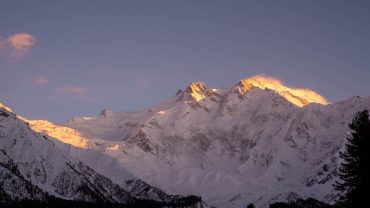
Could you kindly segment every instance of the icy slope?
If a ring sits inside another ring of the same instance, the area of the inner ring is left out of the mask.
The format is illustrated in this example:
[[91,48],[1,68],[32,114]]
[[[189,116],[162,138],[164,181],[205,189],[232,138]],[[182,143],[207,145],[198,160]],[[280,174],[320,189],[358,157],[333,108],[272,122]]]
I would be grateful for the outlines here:
[[[346,136],[347,126],[355,113],[366,108],[370,109],[370,98],[353,97],[342,102],[330,104],[321,96],[314,92],[307,90],[289,88],[273,79],[266,77],[253,77],[241,81],[228,89],[208,89],[201,83],[192,83],[184,90],[180,90],[174,97],[155,106],[136,113],[116,113],[106,110],[96,117],[72,118],[65,126],[75,130],[86,139],[86,149],[117,159],[115,169],[129,169],[133,175],[172,194],[192,194],[202,196],[209,204],[221,207],[244,207],[251,202],[259,206],[268,206],[269,203],[302,197],[311,197],[327,202],[333,202],[336,194],[331,185],[337,176],[338,152],[341,149]],[[104,174],[114,181],[120,180],[114,169],[106,169]],[[100,159],[89,157],[81,153],[84,162],[89,164]]]

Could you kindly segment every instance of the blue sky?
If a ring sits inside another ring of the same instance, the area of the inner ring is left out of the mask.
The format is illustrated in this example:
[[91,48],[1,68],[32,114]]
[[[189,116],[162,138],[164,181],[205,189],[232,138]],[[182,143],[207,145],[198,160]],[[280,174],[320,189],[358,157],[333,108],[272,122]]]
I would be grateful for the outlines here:
[[16,112],[31,119],[47,119],[61,124],[72,116],[95,115],[104,108],[110,108],[116,111],[135,111],[152,105],[175,94],[178,89],[185,88],[191,81],[203,81],[209,87],[227,87],[233,85],[241,79],[258,74],[264,74],[278,78],[288,86],[312,89],[333,102],[342,100],[354,95],[370,96],[370,1],[344,1],[338,0],[314,1],[201,1],[172,1],[168,0],[152,1],[96,1],[92,0],[37,1],[2,0],[0,9],[0,101],[10,106]]

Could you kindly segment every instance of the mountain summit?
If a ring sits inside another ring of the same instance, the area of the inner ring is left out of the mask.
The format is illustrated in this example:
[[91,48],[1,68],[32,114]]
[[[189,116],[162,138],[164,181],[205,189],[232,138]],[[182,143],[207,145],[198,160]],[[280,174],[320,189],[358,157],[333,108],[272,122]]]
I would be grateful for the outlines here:
[[300,107],[302,107],[310,103],[317,103],[325,105],[330,104],[324,97],[313,91],[306,89],[290,88],[284,85],[281,81],[276,79],[272,77],[266,76],[258,75],[245,79],[241,80],[239,83],[240,91],[245,92],[250,90],[254,87],[262,89],[262,90],[267,89],[275,91],[277,93],[292,103]]
[[[186,98],[197,103],[204,101],[206,98],[216,94],[217,95],[224,94],[231,91],[236,92],[243,94],[248,92],[254,88],[257,88],[263,90],[269,90],[273,91],[281,96],[293,104],[299,107],[303,107],[311,103],[316,103],[324,105],[330,104],[329,103],[326,98],[315,92],[311,90],[305,89],[295,88],[291,88],[286,86],[279,80],[275,78],[267,76],[261,75],[257,75],[242,80],[237,83],[234,87],[227,89],[207,89],[204,83],[200,82],[196,82],[190,83],[186,89],[183,93],[187,94]],[[183,96],[181,93],[183,91],[179,91],[178,94],[180,93]]]

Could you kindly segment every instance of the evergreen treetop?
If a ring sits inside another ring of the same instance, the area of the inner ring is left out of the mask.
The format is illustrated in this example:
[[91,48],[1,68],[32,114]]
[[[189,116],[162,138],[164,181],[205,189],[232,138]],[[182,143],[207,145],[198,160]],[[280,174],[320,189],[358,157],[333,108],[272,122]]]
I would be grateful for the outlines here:
[[357,113],[349,125],[350,131],[347,137],[347,142],[345,145],[345,151],[340,153],[340,157],[344,160],[343,161],[339,170],[339,176],[340,180],[335,183],[335,188],[343,193],[341,200],[341,204],[346,207],[356,207],[366,202],[365,201],[364,193],[367,187],[369,187],[369,170],[368,166],[370,165],[369,159],[370,153],[370,147],[369,143],[370,139],[370,125],[369,114],[367,110],[365,110]]

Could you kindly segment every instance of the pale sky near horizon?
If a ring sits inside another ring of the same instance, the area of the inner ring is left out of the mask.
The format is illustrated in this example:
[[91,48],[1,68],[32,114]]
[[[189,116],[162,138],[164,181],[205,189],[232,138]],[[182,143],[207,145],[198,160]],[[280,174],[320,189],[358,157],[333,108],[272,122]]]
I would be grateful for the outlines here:
[[173,96],[177,90],[185,88],[189,82],[202,81],[209,87],[223,88],[231,86],[244,78],[258,74],[264,74],[278,78],[289,86],[314,90],[325,97],[331,102],[339,101],[355,95],[370,96],[370,1],[317,0],[307,1],[234,1],[204,0],[173,1],[169,0],[149,1],[140,0],[132,1],[110,0],[104,1],[92,0],[40,1],[0,0],[0,102],[9,106],[18,114],[31,119],[47,119],[61,124],[73,116],[97,115],[103,108],[109,108],[115,111],[136,111]]

